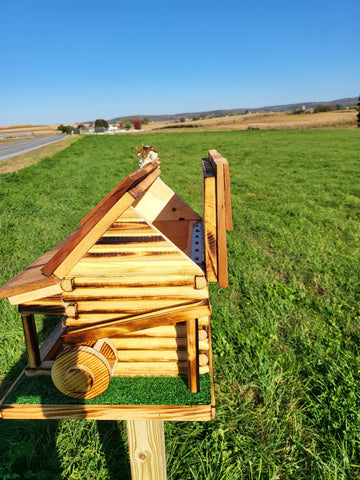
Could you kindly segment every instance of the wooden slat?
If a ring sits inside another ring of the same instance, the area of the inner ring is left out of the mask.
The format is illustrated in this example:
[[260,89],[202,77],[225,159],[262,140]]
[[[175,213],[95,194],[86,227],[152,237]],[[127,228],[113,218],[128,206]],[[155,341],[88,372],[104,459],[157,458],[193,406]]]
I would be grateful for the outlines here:
[[29,314],[37,314],[58,315],[64,315],[65,313],[65,305],[61,305],[57,304],[53,305],[39,305],[35,303],[30,305],[26,304],[20,304],[18,308],[20,313]]
[[34,301],[42,298],[51,296],[56,295],[62,293],[62,288],[59,282],[57,284],[37,289],[14,296],[9,297],[9,301],[11,305],[17,305],[21,303],[25,303],[30,301]]
[[226,218],[226,230],[233,230],[232,208],[231,199],[231,187],[230,182],[229,165],[227,161],[224,166],[224,170],[225,190],[225,196]]
[[165,449],[164,426],[163,421],[135,420],[127,420],[127,431],[132,480],[142,480],[147,479],[166,480],[166,458]]
[[102,301],[80,301],[76,302],[77,312],[82,313],[107,313],[115,313],[117,312],[121,315],[126,314],[130,316],[143,314],[149,312],[154,312],[161,309],[191,304],[193,300],[184,298],[176,299],[169,299],[165,298],[125,299],[114,300],[106,299]]
[[4,404],[1,408],[1,414],[3,419],[68,419],[117,420],[142,419],[150,420],[181,421],[209,421],[215,417],[215,410],[211,405],[173,406],[149,406],[145,405],[133,406],[105,405],[40,405],[18,404],[8,405]]
[[170,362],[187,361],[188,356],[186,350],[168,349],[170,350],[140,350],[118,350],[117,353],[119,362],[130,362],[134,363],[139,362],[147,363],[148,362],[152,363],[157,362],[161,363],[166,362]]
[[[113,376],[187,376],[188,372],[188,361],[179,361],[177,362],[118,362]],[[199,373],[202,374],[209,373],[209,365],[206,365],[199,367]]]
[[217,212],[216,216],[217,222],[217,248],[218,282],[220,287],[228,287],[228,271],[227,256],[226,233],[226,216],[225,193],[224,166],[225,160],[216,150],[209,150],[209,158],[216,174],[216,206]]
[[108,313],[104,314],[94,313],[90,313],[78,313],[76,317],[72,317],[66,316],[65,323],[66,327],[76,327],[76,328],[84,326],[89,326],[103,323],[105,322],[128,317],[128,314],[119,314],[119,312]]
[[97,244],[91,247],[84,257],[87,258],[96,258],[101,260],[103,257],[129,259],[131,262],[131,258],[138,257],[165,256],[173,254],[174,250],[172,245],[162,237],[155,237],[157,242],[144,242],[144,237],[137,239],[136,243],[130,244],[131,243],[103,245],[105,244]]
[[193,393],[197,393],[199,390],[199,376],[198,353],[198,343],[197,334],[198,328],[196,319],[191,319],[187,321],[187,351],[188,373],[188,384],[189,390]]
[[142,285],[145,287],[152,287],[159,286],[163,287],[184,286],[195,286],[196,278],[192,275],[177,274],[173,275],[159,275],[149,276],[139,274],[141,275],[130,276],[122,276],[118,275],[113,277],[77,277],[73,279],[74,288],[91,287],[89,288],[116,287],[135,287],[138,285]]
[[202,317],[208,315],[210,312],[208,305],[200,305],[194,306],[180,307],[177,311],[176,309],[171,313],[161,314],[158,312],[142,316],[136,316],[129,320],[123,319],[119,321],[115,321],[106,326],[92,327],[86,327],[72,331],[68,331],[63,338],[65,343],[75,344],[105,337],[109,338],[118,335],[153,327],[160,326],[166,324],[175,324],[179,322],[187,321],[188,319]]
[[209,361],[209,372],[212,379],[211,386],[211,391],[212,405],[214,408],[214,412],[215,410],[215,392],[214,381],[213,360],[213,354],[212,347],[211,330],[210,317],[206,317],[202,318],[198,318],[198,324],[207,325],[206,327],[208,331],[208,341],[209,349],[207,353]]
[[45,313],[47,314],[64,315],[65,311],[66,304],[62,300],[60,295],[53,295],[55,296],[43,298],[36,300],[20,304],[18,308],[20,313],[37,313],[41,314]]
[[188,301],[209,298],[208,288],[200,289],[196,289],[191,286],[177,286],[165,287],[160,284],[158,287],[152,286],[151,287],[143,286],[139,281],[138,286],[128,287],[81,288],[77,288],[71,292],[64,292],[62,297],[64,301],[76,301],[78,302],[91,300],[101,302],[109,300],[126,300],[131,304],[133,300],[140,301],[145,299],[154,300],[179,300]]
[[[129,334],[119,337],[112,337],[111,340],[116,348],[119,350],[125,350],[125,349],[146,351],[149,350],[181,350],[186,351],[187,347],[187,340],[186,336],[180,337],[156,337],[152,338],[144,337],[145,338],[137,337],[130,337]],[[198,348],[200,352],[209,352],[209,340],[204,340],[198,342]]]
[[217,224],[216,217],[217,213],[216,208],[216,182],[215,173],[212,167],[211,162],[207,159],[203,159],[202,163],[203,175],[203,211],[204,219],[203,218],[204,229],[205,256],[206,274],[208,282],[217,282],[217,273],[218,269],[217,260]]
[[189,259],[182,259],[173,255],[163,256],[160,260],[154,256],[153,258],[136,259],[120,258],[115,257],[110,259],[104,258],[100,260],[95,258],[85,258],[81,260],[73,267],[69,273],[74,276],[100,276],[105,274],[109,276],[124,275],[134,276],[140,273],[150,276],[162,274],[169,275],[178,275],[182,273],[185,275],[204,275],[204,271]]
[[134,337],[138,342],[139,338],[136,337],[143,337],[156,338],[160,337],[167,338],[182,337],[186,338],[186,327],[185,323],[179,323],[175,325],[165,325],[157,327],[150,328],[145,330],[141,330],[125,335],[125,338]]
[[34,315],[30,314],[30,315],[23,314],[22,319],[24,334],[28,360],[28,364],[30,368],[37,368],[40,366],[41,362],[38,340],[35,323]]
[[209,150],[209,157],[213,165],[217,164],[217,167],[222,166],[223,171],[224,183],[225,207],[225,218],[226,230],[232,230],[233,228],[232,214],[231,197],[231,189],[230,180],[229,165],[228,160],[225,158],[215,150]]

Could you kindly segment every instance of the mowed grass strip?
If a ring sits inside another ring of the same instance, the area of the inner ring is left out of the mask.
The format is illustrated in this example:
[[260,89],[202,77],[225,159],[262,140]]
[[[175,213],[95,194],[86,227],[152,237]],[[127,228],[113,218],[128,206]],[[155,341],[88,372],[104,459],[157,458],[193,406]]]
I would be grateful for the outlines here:
[[[210,148],[215,148],[230,160],[234,229],[228,236],[230,286],[227,290],[211,285],[212,318],[217,418],[209,423],[166,423],[166,444],[169,479],[327,479],[358,478],[360,470],[359,429],[360,396],[359,305],[360,186],[359,182],[360,140],[358,131],[252,131],[246,132],[162,134],[113,137],[88,137],[78,141],[62,152],[18,172],[0,176],[0,284],[4,283],[75,229],[79,220],[128,173],[138,167],[133,148],[142,144],[156,144],[162,159],[162,177],[184,200],[201,213],[201,160]],[[2,421],[0,425],[0,478],[95,478],[100,479],[129,478],[124,427],[113,422],[53,421],[17,422]],[[25,360],[20,318],[15,309],[5,300],[1,302],[0,343],[0,372],[5,384],[18,373]],[[43,339],[55,319],[38,317],[37,322]],[[41,454],[46,445],[52,448],[50,456]]]

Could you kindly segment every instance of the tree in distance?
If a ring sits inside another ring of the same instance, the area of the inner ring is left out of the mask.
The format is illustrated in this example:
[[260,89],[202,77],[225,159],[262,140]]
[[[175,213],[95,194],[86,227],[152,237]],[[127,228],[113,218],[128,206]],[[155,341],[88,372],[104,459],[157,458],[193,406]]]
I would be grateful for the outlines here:
[[102,119],[96,119],[94,124],[95,128],[102,127],[106,128],[107,130],[109,127],[108,122],[106,120]]
[[332,105],[317,105],[314,109],[314,113],[319,113],[333,111],[335,110],[335,107]]

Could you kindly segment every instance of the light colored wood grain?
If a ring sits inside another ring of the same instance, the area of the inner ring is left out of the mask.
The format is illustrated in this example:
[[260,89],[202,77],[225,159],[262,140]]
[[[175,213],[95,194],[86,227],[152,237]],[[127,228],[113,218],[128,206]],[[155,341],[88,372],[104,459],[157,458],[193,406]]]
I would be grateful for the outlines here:
[[198,333],[198,335],[199,341],[206,340],[208,338],[208,334],[206,330],[202,328],[199,328]]
[[199,220],[202,218],[179,197],[175,194],[173,190],[169,187],[159,178],[158,178],[141,198],[134,204],[134,208],[150,222],[153,223],[155,220],[160,222],[163,221],[174,220],[178,221],[180,217],[186,220]]
[[75,265],[70,272],[74,276],[100,276],[104,275],[111,276],[115,276],[118,274],[123,276],[127,275],[131,276],[141,274],[150,276],[162,274],[169,275],[178,275],[182,273],[185,275],[203,275],[204,271],[199,266],[195,264],[189,259],[183,259],[172,255],[164,256],[160,259],[155,256],[151,258],[120,259],[115,257],[110,259],[102,258],[101,260],[94,258],[84,258]]
[[18,307],[20,314],[36,314],[57,315],[65,315],[65,303],[55,301],[50,303],[44,304],[37,304],[36,301],[32,303],[20,304]]
[[149,298],[133,299],[107,299],[96,301],[86,301],[86,300],[77,302],[78,312],[84,313],[89,312],[98,312],[102,313],[109,312],[119,312],[119,314],[127,313],[129,315],[136,315],[148,312],[153,312],[159,309],[175,306],[180,306],[187,303],[190,304],[192,300],[187,300],[186,297],[175,299],[168,299],[165,297],[152,299],[150,296]]
[[231,197],[231,189],[230,180],[229,165],[227,161],[224,166],[224,170],[225,190],[225,196],[226,218],[226,230],[233,230],[232,208]]
[[[118,350],[131,349],[135,349],[143,351],[148,350],[186,350],[187,345],[186,336],[182,337],[144,337],[145,338],[137,337],[132,337],[128,335],[126,335],[119,337],[112,337],[111,339],[114,345]],[[209,350],[209,344],[207,339],[205,340],[199,341],[199,350],[205,352]]]
[[[188,372],[188,361],[178,361],[176,362],[118,362],[113,376],[183,376],[187,376]],[[209,373],[209,365],[206,365],[199,367],[199,373],[202,374]]]
[[164,428],[163,421],[145,420],[129,420],[126,422],[127,426],[128,443],[131,469],[132,480],[166,480],[166,458],[165,449]]
[[205,276],[196,276],[195,279],[195,288],[199,290],[202,289],[204,289],[208,287],[208,283]]
[[66,316],[75,317],[77,316],[78,312],[79,311],[77,302],[71,302],[73,303],[68,303],[65,308],[65,314]]
[[[187,352],[184,350],[173,349],[161,350],[127,350],[117,350],[118,362],[131,362],[133,363],[138,362],[168,362],[187,361]],[[209,362],[205,363],[205,365]]]
[[93,398],[101,394],[107,389],[110,382],[112,369],[106,357],[97,349],[82,345],[78,345],[67,349],[59,355],[55,360],[51,370],[51,377],[54,384],[59,391],[72,398],[83,399],[88,399]]
[[207,280],[210,282],[217,282],[218,265],[217,256],[217,222],[216,217],[217,213],[216,204],[216,180],[215,173],[209,160],[204,158],[202,162],[203,178],[203,213],[204,217],[203,221],[204,229],[205,256],[206,272]]
[[66,317],[65,322],[66,327],[76,328],[89,326],[101,324],[107,321],[124,318],[128,317],[128,314],[119,314],[119,312],[113,313],[102,314],[97,313],[81,313],[74,317]]
[[205,354],[199,354],[198,361],[200,367],[207,366],[209,363],[209,357]]
[[59,283],[45,287],[39,289],[35,289],[15,296],[8,297],[9,301],[11,305],[17,305],[22,303],[26,303],[30,301],[34,301],[42,298],[62,293],[62,289]]
[[175,336],[173,337],[134,337],[130,336],[131,334],[121,336],[117,337],[112,337],[112,341],[117,350],[123,350],[127,349],[134,350],[141,350],[142,352],[148,350],[157,350],[161,351],[166,350],[171,350],[175,351],[179,349],[186,351],[186,336],[179,338]]
[[199,390],[199,376],[198,353],[198,343],[197,334],[198,328],[196,319],[191,319],[187,321],[187,350],[188,372],[188,384],[189,390],[193,393],[197,393]]
[[203,289],[196,289],[192,286],[177,286],[165,287],[160,285],[148,287],[140,284],[136,286],[130,287],[113,287],[77,288],[71,292],[64,292],[62,297],[64,302],[98,301],[111,300],[122,301],[125,303],[132,303],[133,300],[176,300],[188,301],[205,299],[209,298],[208,289],[204,287]]
[[160,286],[164,287],[181,286],[194,286],[195,282],[195,278],[202,278],[200,277],[195,277],[191,275],[180,274],[170,275],[150,275],[152,276],[138,274],[140,275],[128,276],[123,276],[119,275],[111,277],[76,277],[74,280],[74,288],[89,287],[99,288],[106,287],[135,287],[142,284],[145,287],[151,287]]
[[196,318],[206,316],[210,311],[206,304],[189,304],[189,305],[171,309],[172,311],[167,310],[167,313],[160,312],[152,313],[140,316],[134,316],[130,319],[122,319],[118,321],[109,322],[105,325],[98,326],[86,327],[72,331],[68,330],[63,336],[64,342],[70,344],[86,342],[104,337],[111,337],[144,329],[159,326],[166,324],[174,324],[185,321],[192,318]]
[[65,419],[122,420],[136,419],[153,420],[176,421],[208,421],[214,418],[213,409],[212,405],[174,406],[148,406],[144,405],[134,406],[104,405],[40,405],[18,404],[9,405],[3,404],[0,409],[1,414],[3,419]]
[[125,338],[129,338],[132,337],[137,339],[142,337],[147,338],[156,338],[160,337],[167,338],[176,338],[174,337],[182,338],[180,337],[186,338],[186,328],[185,324],[178,323],[177,325],[165,325],[148,329],[142,330],[125,335]]
[[226,162],[216,150],[209,150],[209,158],[212,164],[216,174],[216,210],[217,232],[217,262],[218,268],[217,277],[219,286],[225,288],[228,286],[228,271],[227,254],[226,231],[226,216],[225,193],[224,165]]
[[[77,318],[71,317],[66,317],[65,322],[66,326],[73,327],[84,327],[94,325],[98,326],[106,322],[116,321],[124,319],[129,320],[133,319],[133,316],[126,314],[119,314],[119,312],[107,313],[94,313],[88,312],[86,313],[78,313]],[[175,307],[163,311],[159,311],[159,315],[165,314],[166,312],[170,313],[178,310],[182,311],[184,307]],[[147,336],[148,332],[151,336],[151,330],[147,328],[146,330],[139,330],[139,336]],[[145,313],[135,318],[139,319],[146,318],[150,315],[150,316],[155,315],[151,312],[149,313]],[[201,319],[201,325],[199,322],[199,328],[204,328],[208,325],[208,321]],[[174,326],[172,328],[177,329],[179,326]],[[165,329],[167,327],[164,325]]]
[[61,287],[63,291],[67,292],[71,292],[74,288],[74,278],[66,278],[61,281]]

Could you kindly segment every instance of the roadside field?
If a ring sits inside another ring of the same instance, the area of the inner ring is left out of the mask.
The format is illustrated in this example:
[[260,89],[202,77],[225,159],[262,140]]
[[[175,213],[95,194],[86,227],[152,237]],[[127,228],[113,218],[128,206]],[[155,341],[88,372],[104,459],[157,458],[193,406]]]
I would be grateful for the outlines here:
[[37,163],[42,159],[53,155],[65,149],[70,145],[79,139],[79,136],[70,136],[62,141],[47,145],[42,147],[8,159],[0,162],[0,175],[4,173],[8,173],[20,170],[25,167],[27,167],[32,164]]
[[340,110],[336,111],[311,114],[297,114],[297,115],[285,113],[259,113],[204,119],[194,121],[188,120],[182,123],[168,122],[155,122],[143,127],[146,130],[166,130],[173,131],[187,129],[188,131],[194,129],[209,131],[226,131],[254,129],[268,130],[289,129],[326,129],[333,128],[352,129],[356,128],[356,118],[357,112],[354,110]]
[[[212,324],[217,415],[215,421],[203,423],[187,422],[165,423],[168,480],[327,479],[360,478],[360,308],[360,186],[359,182],[360,130],[321,130],[259,131],[168,133],[82,137],[66,149],[27,168],[0,176],[0,285],[4,283],[78,227],[78,221],[126,175],[138,166],[133,149],[140,144],[156,144],[162,159],[162,179],[201,214],[201,159],[213,147],[230,161],[234,230],[228,234],[229,288],[223,290],[211,284]],[[126,449],[126,433],[123,423],[70,421],[0,421],[0,479],[95,479],[99,480],[130,479]],[[15,308],[4,299],[0,304],[0,395],[26,363],[21,323]],[[43,339],[54,323],[54,319],[38,316],[37,323]]]
[[22,125],[4,126],[0,126],[0,139],[2,134],[10,134],[15,137],[20,134],[24,132],[32,133],[34,136],[53,135],[60,133],[57,131],[58,125],[42,125],[20,124]]

